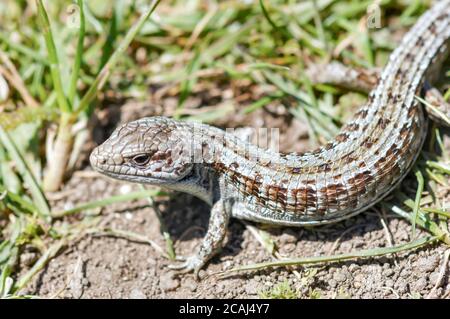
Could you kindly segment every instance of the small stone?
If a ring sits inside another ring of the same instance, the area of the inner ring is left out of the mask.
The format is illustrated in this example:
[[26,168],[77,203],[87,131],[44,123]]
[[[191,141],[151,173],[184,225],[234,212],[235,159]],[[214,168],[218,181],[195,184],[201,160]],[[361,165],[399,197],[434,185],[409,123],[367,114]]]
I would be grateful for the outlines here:
[[387,279],[385,282],[385,286],[391,288],[394,286],[394,281],[390,279]]
[[131,292],[129,296],[129,299],[147,299],[147,296],[142,292],[143,291],[137,288],[134,288]]
[[82,280],[82,284],[84,287],[88,287],[90,286],[90,282],[87,278],[83,278]]
[[361,238],[356,238],[353,243],[353,248],[359,248],[365,246],[366,242]]
[[353,272],[359,269],[360,267],[359,265],[355,264],[351,264],[349,267],[349,271]]
[[195,292],[197,290],[198,286],[197,282],[191,278],[187,278],[183,285],[185,287],[191,291],[191,292]]
[[334,274],[333,279],[337,281],[338,282],[344,282],[346,279],[346,275],[342,272],[336,272],[338,273]]
[[394,284],[394,289],[399,293],[404,293],[408,292],[408,284],[402,279],[398,281],[397,281],[395,285]]
[[146,221],[145,218],[144,218],[141,216],[138,215],[136,216],[135,217],[137,223],[143,225],[141,224],[145,224]]
[[288,243],[288,244],[283,245],[283,250],[287,253],[294,251],[296,247],[296,245],[292,243]]
[[431,256],[429,256],[425,258],[421,258],[418,262],[418,269],[421,269],[422,272],[430,272],[434,271],[437,267],[439,267],[440,260],[439,256],[435,255]]
[[176,289],[180,286],[180,281],[177,279],[173,278],[173,274],[171,273],[166,273],[160,277],[160,288],[164,291],[172,291]]
[[393,275],[395,273],[393,269],[387,268],[389,269],[385,269],[383,272],[384,276],[389,277]]
[[438,271],[434,271],[436,272],[431,273],[429,277],[429,281],[434,285],[437,281],[440,276],[440,272]]
[[330,279],[328,283],[331,288],[335,288],[337,285],[337,281],[334,279]]
[[133,214],[132,213],[127,211],[125,214],[125,218],[128,220],[132,220],[133,218]]
[[124,184],[120,187],[119,192],[122,194],[127,194],[131,192],[132,190],[132,186],[128,184]]
[[231,260],[226,260],[226,261],[222,263],[222,270],[224,271],[231,268],[233,263]]
[[225,284],[221,283],[219,284],[218,284],[215,290],[216,293],[221,293],[223,292],[225,288]]
[[354,245],[350,242],[343,242],[340,247],[340,250],[344,252],[350,252],[352,250],[353,246]]
[[419,278],[419,279],[413,282],[412,285],[412,290],[416,292],[419,292],[426,288],[427,284],[427,282],[426,278]]
[[64,210],[69,210],[73,208],[74,208],[74,204],[71,202],[65,202],[63,206],[64,208]]
[[279,238],[280,246],[283,246],[289,244],[293,244],[297,242],[297,241],[296,237],[292,234],[284,232]]
[[224,90],[223,93],[223,98],[226,99],[232,99],[234,95],[233,90],[227,89],[229,90]]
[[136,60],[140,63],[145,63],[147,59],[147,52],[145,48],[143,47],[139,47],[136,51]]
[[20,255],[20,260],[21,264],[28,266],[29,266],[33,265],[36,260],[37,260],[38,256],[35,252],[27,251],[29,252],[25,252]]

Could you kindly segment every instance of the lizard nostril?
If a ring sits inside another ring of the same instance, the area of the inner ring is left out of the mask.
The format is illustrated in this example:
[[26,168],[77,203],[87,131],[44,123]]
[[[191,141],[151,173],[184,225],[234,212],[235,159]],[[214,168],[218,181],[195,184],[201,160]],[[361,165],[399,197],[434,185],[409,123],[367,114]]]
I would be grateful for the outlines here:
[[100,155],[100,152],[98,148],[97,148],[93,150],[90,157],[90,161],[93,166],[106,164],[107,160],[108,159],[104,156]]

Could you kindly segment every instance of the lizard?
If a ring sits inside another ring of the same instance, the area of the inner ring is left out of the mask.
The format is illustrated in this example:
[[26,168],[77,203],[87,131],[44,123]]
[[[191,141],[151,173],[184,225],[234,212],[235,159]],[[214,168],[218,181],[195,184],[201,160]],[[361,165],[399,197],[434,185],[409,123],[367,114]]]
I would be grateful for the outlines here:
[[239,138],[235,135],[210,125],[176,120],[160,116],[141,118],[118,127],[106,141],[94,149],[90,156],[91,166],[97,171],[110,177],[129,182],[157,185],[165,188],[192,194],[211,205],[211,212],[207,231],[196,253],[171,268],[193,272],[198,279],[199,270],[220,250],[231,217],[263,223],[286,226],[313,226],[337,222],[355,215],[372,207],[397,187],[411,169],[424,143],[428,122],[423,106],[416,98],[422,91],[430,71],[448,54],[450,33],[450,0],[440,0],[424,13],[407,33],[393,52],[370,93],[367,101],[342,128],[333,140],[315,150],[304,153],[283,153],[261,148]]

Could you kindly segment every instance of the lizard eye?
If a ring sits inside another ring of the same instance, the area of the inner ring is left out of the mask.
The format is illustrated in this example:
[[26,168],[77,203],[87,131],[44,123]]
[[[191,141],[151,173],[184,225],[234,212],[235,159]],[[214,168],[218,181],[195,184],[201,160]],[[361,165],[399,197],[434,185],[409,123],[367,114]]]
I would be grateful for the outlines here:
[[141,154],[134,156],[131,161],[133,162],[132,163],[138,166],[143,166],[147,164],[150,160],[151,158],[149,154]]

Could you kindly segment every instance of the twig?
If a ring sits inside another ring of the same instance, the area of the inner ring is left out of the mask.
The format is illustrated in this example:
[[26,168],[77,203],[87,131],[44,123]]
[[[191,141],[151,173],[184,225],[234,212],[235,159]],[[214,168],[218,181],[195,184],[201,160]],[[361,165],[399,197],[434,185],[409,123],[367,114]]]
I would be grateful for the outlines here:
[[426,298],[429,299],[433,298],[433,296],[435,296],[436,291],[443,283],[448,267],[449,260],[450,254],[450,249],[448,249],[444,252],[443,261],[441,267],[438,278],[434,286]]
[[34,99],[28,91],[19,73],[14,65],[7,55],[2,51],[0,49],[0,59],[5,67],[0,65],[0,72],[20,94],[27,105],[31,107],[39,107],[39,103]]

